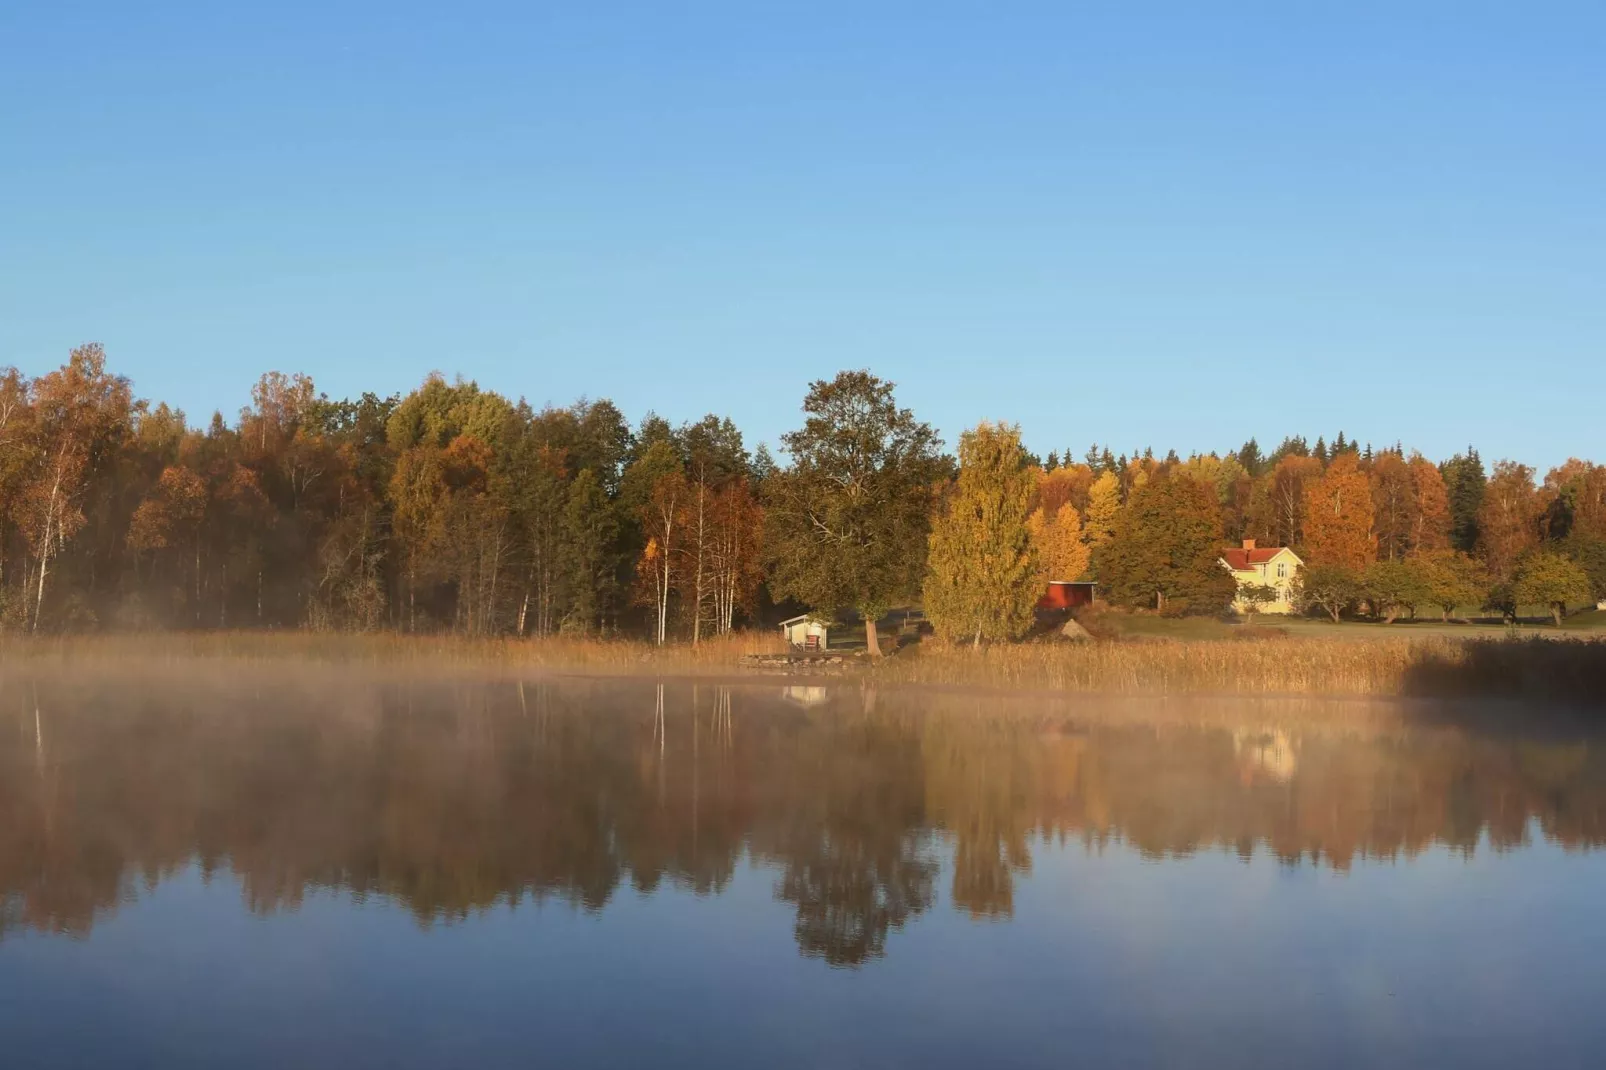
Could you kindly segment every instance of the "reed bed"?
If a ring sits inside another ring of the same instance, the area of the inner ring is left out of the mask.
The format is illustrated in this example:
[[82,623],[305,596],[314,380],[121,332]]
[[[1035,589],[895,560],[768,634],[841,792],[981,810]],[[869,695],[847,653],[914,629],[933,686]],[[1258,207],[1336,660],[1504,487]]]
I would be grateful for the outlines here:
[[[928,641],[877,662],[852,658],[844,671],[873,678],[877,683],[1061,693],[1351,696],[1500,697],[1606,707],[1606,640],[1389,638],[1365,642],[1338,642],[1326,637],[1273,637],[1255,639],[1159,639],[1001,645],[975,650]],[[527,639],[238,632],[88,636],[0,640],[0,671],[53,668],[70,672],[86,669],[287,666],[427,672],[558,673],[614,675],[736,676],[746,655],[783,653],[784,643],[771,633],[739,633],[702,642],[658,647],[637,641],[564,638]]]
[[1255,640],[1164,640],[996,646],[976,650],[927,643],[877,667],[877,681],[1019,690],[1156,694],[1265,694],[1527,698],[1606,706],[1606,643],[1599,640],[1404,638],[1352,643],[1308,636]]
[[537,670],[614,674],[732,675],[745,655],[783,653],[784,640],[770,633],[737,633],[692,644],[655,645],[631,640],[559,637],[529,639],[300,632],[269,633],[241,631],[0,639],[0,667],[170,666],[198,660],[268,665],[287,663],[342,667],[486,670],[513,672]]

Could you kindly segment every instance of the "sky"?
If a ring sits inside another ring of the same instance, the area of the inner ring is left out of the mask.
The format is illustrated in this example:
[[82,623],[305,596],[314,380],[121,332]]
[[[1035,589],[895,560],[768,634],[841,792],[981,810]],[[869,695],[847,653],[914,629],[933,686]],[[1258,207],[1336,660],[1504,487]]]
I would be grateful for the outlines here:
[[62,362],[72,345],[96,339],[140,395],[182,406],[194,424],[239,410],[262,371],[306,371],[331,396],[409,391],[433,369],[539,404],[609,396],[630,416],[730,414],[755,442],[794,428],[809,381],[867,366],[950,442],[980,419],[1019,422],[1029,448],[1208,451],[1298,434],[1406,444],[1439,459],[1466,446],[1547,468],[1574,454],[1606,459],[1606,5],[1599,3],[1271,3],[873,2],[435,3],[86,3],[0,4],[0,361],[36,375]]

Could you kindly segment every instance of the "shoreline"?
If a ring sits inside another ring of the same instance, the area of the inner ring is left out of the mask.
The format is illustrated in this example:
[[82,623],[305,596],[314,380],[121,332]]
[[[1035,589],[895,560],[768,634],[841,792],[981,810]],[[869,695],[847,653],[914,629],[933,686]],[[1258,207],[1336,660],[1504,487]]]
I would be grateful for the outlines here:
[[1023,697],[1104,696],[1223,698],[1268,697],[1315,699],[1510,699],[1597,710],[1606,705],[1606,642],[1600,639],[1391,637],[1364,643],[1339,643],[1316,637],[1274,637],[1254,640],[1120,640],[1079,643],[1031,643],[974,650],[924,644],[876,661],[856,655],[789,659],[768,634],[739,633],[700,644],[658,647],[627,640],[526,639],[304,633],[197,633],[0,638],[0,676],[41,671],[144,670],[211,667],[268,668],[293,663],[314,671],[384,670],[388,675],[429,676],[491,675],[503,678],[681,679],[703,683],[851,684]]

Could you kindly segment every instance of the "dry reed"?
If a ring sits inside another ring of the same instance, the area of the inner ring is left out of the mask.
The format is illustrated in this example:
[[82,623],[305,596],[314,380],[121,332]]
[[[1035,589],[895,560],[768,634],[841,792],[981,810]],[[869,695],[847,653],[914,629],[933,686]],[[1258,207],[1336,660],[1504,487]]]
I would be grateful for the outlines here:
[[1293,637],[1258,640],[1163,640],[998,646],[976,650],[932,644],[892,659],[877,669],[877,678],[886,682],[1025,690],[1149,694],[1270,694],[1461,697],[1492,696],[1555,700],[1595,705],[1606,704],[1606,643],[1598,640],[1403,638],[1360,643],[1337,642],[1324,638]]
[[[855,659],[847,671],[870,674],[880,683],[1046,692],[1094,692],[1137,695],[1204,694],[1235,695],[1503,697],[1606,706],[1606,640],[1402,638],[1356,643],[1313,637],[1280,637],[1255,640],[1159,640],[1001,645],[976,650],[927,642],[876,663]],[[425,636],[239,632],[88,636],[0,640],[0,669],[59,668],[175,667],[195,662],[268,666],[290,664],[395,670],[621,675],[734,676],[744,655],[784,652],[781,638],[769,633],[740,633],[692,644],[654,646],[636,641],[560,638],[533,640]]]
[[693,644],[654,645],[630,640],[558,637],[529,639],[302,632],[269,633],[240,631],[0,639],[0,666],[170,666],[197,659],[259,664],[296,663],[356,667],[481,669],[514,672],[525,670],[571,671],[600,674],[733,674],[744,655],[777,653],[786,649],[783,639],[770,633],[738,633]]

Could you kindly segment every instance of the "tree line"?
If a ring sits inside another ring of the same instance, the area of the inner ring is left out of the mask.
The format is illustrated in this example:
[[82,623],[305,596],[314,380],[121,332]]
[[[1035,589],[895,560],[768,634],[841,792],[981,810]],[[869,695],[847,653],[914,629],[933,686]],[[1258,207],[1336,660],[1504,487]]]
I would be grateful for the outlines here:
[[876,651],[876,621],[892,607],[919,602],[943,635],[978,642],[1023,635],[1045,580],[1096,579],[1109,602],[1176,613],[1220,613],[1240,592],[1218,561],[1222,545],[1246,538],[1294,548],[1307,563],[1301,597],[1334,618],[1363,604],[1386,619],[1424,607],[1556,608],[1606,596],[1606,467],[1574,459],[1539,478],[1529,466],[1503,460],[1488,470],[1474,448],[1437,464],[1403,448],[1291,437],[1266,454],[1254,439],[1227,453],[1156,456],[1153,451],[1029,454],[1017,428],[984,423],[962,434],[954,457],[933,428],[897,404],[892,384],[859,370],[811,384],[799,428],[781,437],[786,464],[747,446],[732,419],[715,415],[677,426],[651,413],[634,425],[607,399],[541,408],[435,374],[406,396],[329,399],[305,375],[265,374],[233,423],[215,413],[203,431],[170,406],[139,399],[94,343],[74,349],[64,366],[35,378],[0,370],[0,627],[31,633],[117,628],[302,628],[538,636],[561,633],[700,640],[757,620],[777,602],[827,615],[856,610]]

